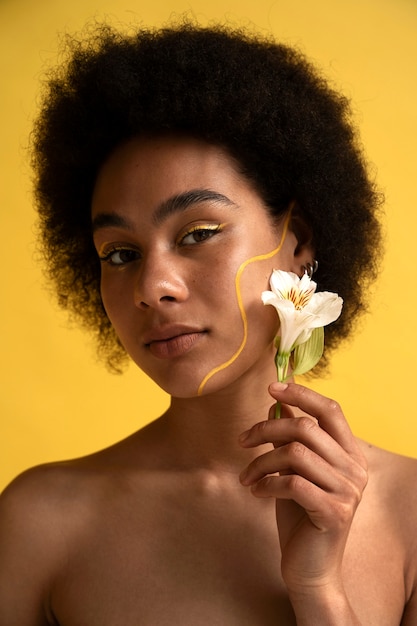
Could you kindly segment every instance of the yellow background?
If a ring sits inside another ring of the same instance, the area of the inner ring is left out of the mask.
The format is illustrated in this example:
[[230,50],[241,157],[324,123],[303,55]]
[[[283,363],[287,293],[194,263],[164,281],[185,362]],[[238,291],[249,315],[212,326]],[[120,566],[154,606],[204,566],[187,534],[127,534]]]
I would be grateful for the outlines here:
[[172,14],[191,13],[203,24],[226,17],[243,24],[250,22],[287,43],[297,43],[323,70],[329,78],[354,101],[356,117],[370,160],[374,163],[380,184],[386,195],[386,256],[381,261],[382,275],[374,290],[372,315],[366,317],[353,341],[336,354],[329,378],[312,386],[341,402],[356,434],[388,449],[417,457],[417,424],[415,404],[416,319],[417,221],[416,148],[417,128],[417,0],[201,0],[71,0],[0,0],[0,122],[1,126],[0,157],[0,317],[1,339],[0,382],[0,488],[19,472],[33,464],[81,455],[108,445],[161,414],[168,399],[132,365],[123,377],[112,376],[97,362],[90,341],[78,330],[69,328],[64,315],[57,310],[45,286],[35,252],[27,142],[38,99],[40,76],[49,63],[57,58],[58,33],[80,29],[89,18],[105,19],[124,25],[137,20],[147,25],[162,25]]

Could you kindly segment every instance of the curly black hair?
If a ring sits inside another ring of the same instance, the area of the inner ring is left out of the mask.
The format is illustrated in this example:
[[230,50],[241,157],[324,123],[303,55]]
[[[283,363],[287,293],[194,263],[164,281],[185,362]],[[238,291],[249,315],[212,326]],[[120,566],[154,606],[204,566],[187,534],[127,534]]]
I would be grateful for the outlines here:
[[317,274],[318,289],[338,292],[344,300],[343,315],[326,329],[326,352],[348,336],[358,315],[366,309],[366,289],[376,275],[376,261],[382,248],[378,213],[382,199],[371,177],[353,124],[349,101],[332,87],[299,51],[260,35],[227,26],[201,27],[188,22],[159,29],[138,29],[130,35],[104,25],[99,25],[80,40],[67,41],[68,58],[48,78],[42,106],[33,131],[33,161],[42,250],[60,303],[97,337],[99,351],[111,368],[118,369],[126,355],[106,315],[100,296],[100,264],[92,242],[90,209],[92,193],[99,168],[117,146],[133,136],[179,131],[225,147],[254,183],[272,215],[280,216],[295,199],[312,231],[319,267]]

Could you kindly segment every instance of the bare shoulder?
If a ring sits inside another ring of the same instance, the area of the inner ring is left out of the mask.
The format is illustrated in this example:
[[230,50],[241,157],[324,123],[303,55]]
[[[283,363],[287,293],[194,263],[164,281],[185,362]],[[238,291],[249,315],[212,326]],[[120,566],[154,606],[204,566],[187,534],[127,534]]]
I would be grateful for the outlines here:
[[14,479],[6,488],[0,497],[0,520],[11,516],[27,526],[33,525],[33,529],[39,528],[50,520],[51,525],[66,504],[76,503],[75,492],[82,496],[82,482],[79,461],[60,462],[36,466],[25,471]]
[[56,623],[50,605],[50,593],[56,582],[63,576],[72,557],[83,543],[88,541],[93,530],[99,528],[99,520],[105,519],[109,510],[115,510],[120,493],[127,493],[122,482],[129,483],[129,464],[123,461],[130,444],[126,442],[92,455],[78,459],[38,466],[21,473],[0,495],[0,624],[11,626],[46,626]]
[[[389,530],[389,535],[395,544],[397,557],[402,561],[404,574],[405,592],[407,603],[401,625],[417,624],[417,463],[417,459],[390,452],[360,441],[364,453],[368,461],[369,481],[363,500],[367,502],[366,510],[373,519],[375,532],[382,527]],[[385,549],[381,541],[380,550]]]
[[71,525],[77,518],[73,507],[68,506],[74,487],[74,483],[69,477],[68,470],[64,471],[59,466],[49,465],[34,468],[25,472],[16,478],[5,490],[0,497],[0,623],[12,626],[41,626],[55,623],[49,604],[49,591],[67,557],[67,539],[73,532]]
[[[108,448],[80,458],[44,464],[28,469],[14,479],[0,496],[0,515],[15,515],[22,519],[22,523],[29,524],[25,512],[33,511],[29,519],[37,520],[37,524],[49,524],[56,527],[57,518],[62,516],[62,522],[72,517],[81,521],[91,513],[91,509],[100,502],[109,491],[117,489],[117,485],[132,468],[132,442],[134,435]],[[134,469],[140,469],[140,446],[136,445]]]
[[56,560],[67,542],[69,535],[74,533],[88,515],[88,511],[92,504],[94,489],[92,485],[91,472],[82,460],[45,464],[27,470],[15,478],[6,488],[0,496],[0,542],[4,540],[16,556],[19,550],[33,552],[35,564],[38,550],[42,553],[42,564],[46,566]]
[[408,514],[407,519],[401,520],[406,523],[413,517],[417,522],[417,492],[416,488],[417,470],[417,459],[405,456],[385,450],[361,441],[360,444],[368,462],[370,484],[370,488],[376,490],[380,497],[390,503],[390,508],[397,513],[403,510],[407,510]]
[[68,540],[68,534],[81,530],[84,523],[88,525],[95,510],[100,515],[103,504],[123,491],[122,484],[131,482],[133,474],[136,479],[150,467],[145,455],[149,454],[149,446],[144,445],[142,431],[139,432],[101,451],[79,458],[40,465],[27,470],[13,480],[0,496],[0,524],[6,524],[8,520],[13,521],[13,528],[32,533],[46,534],[52,539],[55,535]]
[[417,492],[416,488],[417,472],[417,459],[405,456],[385,450],[361,441],[360,444],[368,462],[369,482],[366,491],[374,503],[390,517],[392,524],[396,525],[397,531],[409,545],[416,538],[415,543],[417,552],[417,534],[415,530],[417,526]]

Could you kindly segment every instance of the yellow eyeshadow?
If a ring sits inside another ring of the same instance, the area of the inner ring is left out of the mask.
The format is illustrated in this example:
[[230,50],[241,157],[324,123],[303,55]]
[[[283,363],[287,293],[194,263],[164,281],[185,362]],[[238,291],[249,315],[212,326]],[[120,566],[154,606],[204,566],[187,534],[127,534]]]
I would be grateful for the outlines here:
[[201,223],[192,226],[188,229],[186,231],[183,236],[185,236],[194,232],[197,232],[201,230],[206,230],[217,231],[223,229],[226,224],[227,223],[215,224],[209,224]]
[[223,224],[219,224],[221,225],[215,224],[199,224],[190,228],[188,232],[193,232],[199,230],[216,230],[225,225]]
[[98,250],[98,254],[100,258],[106,255],[106,247],[107,249],[109,244],[106,242],[101,245]]

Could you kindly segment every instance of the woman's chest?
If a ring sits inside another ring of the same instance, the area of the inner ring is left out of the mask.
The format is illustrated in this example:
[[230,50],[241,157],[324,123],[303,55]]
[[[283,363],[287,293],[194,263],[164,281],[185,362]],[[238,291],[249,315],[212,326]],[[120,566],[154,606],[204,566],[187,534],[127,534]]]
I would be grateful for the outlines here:
[[[124,507],[115,514],[113,510],[96,518],[83,537],[78,537],[69,552],[63,575],[56,581],[52,595],[52,610],[61,626],[139,626],[163,626],[174,623],[188,626],[293,626],[297,623],[280,572],[280,551],[274,502],[264,502],[255,513],[238,508],[210,506],[207,501],[196,506],[164,505],[152,501],[139,513]],[[404,557],[395,534],[383,517],[377,523],[365,514],[359,514],[353,526],[345,552],[344,573],[346,592],[362,624],[384,626],[396,626],[400,623],[404,602]]]
[[[132,517],[121,515],[95,523],[86,536],[76,542],[67,562],[65,574],[55,584],[52,599],[52,609],[59,623],[66,626],[114,626],[119,623],[125,626],[160,626],[176,624],[195,626],[205,625],[240,626],[276,625],[277,615],[282,617],[282,624],[294,625],[295,621],[280,573],[280,550],[276,525],[261,518],[256,525],[252,516],[236,516],[237,511],[214,510],[204,507],[184,507],[182,512],[173,506],[157,511],[151,502],[146,513]],[[274,511],[267,505],[261,509],[268,517]]]

